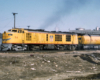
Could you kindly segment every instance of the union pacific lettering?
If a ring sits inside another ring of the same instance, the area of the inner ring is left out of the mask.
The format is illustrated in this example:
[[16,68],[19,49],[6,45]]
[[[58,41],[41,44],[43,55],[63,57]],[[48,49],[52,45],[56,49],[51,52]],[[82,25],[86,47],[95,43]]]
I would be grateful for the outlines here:
[[88,38],[86,41],[90,41]]

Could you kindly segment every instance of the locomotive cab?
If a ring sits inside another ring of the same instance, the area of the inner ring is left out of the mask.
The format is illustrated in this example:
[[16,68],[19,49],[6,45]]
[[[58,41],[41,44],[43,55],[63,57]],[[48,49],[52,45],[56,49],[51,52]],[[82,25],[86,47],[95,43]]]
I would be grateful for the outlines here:
[[24,30],[22,29],[12,29],[8,30],[8,32],[12,32],[19,33],[24,33]]
[[[16,46],[20,48],[22,48],[22,43],[24,43],[24,29],[11,29],[7,31],[4,31],[3,35],[2,33],[2,42],[1,49],[4,50],[9,50],[14,49],[12,50],[18,49],[14,46]],[[21,47],[19,47],[19,46],[20,46]]]

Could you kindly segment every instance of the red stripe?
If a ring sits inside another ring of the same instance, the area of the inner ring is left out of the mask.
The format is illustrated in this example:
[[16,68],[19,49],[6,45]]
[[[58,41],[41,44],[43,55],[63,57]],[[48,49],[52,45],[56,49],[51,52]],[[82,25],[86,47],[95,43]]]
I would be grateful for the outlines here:
[[[53,43],[22,43],[25,44],[55,44]],[[2,43],[5,44],[23,44],[21,43]],[[72,44],[62,44],[64,45],[72,45]],[[62,45],[61,43],[54,43],[57,44],[61,44]],[[75,45],[76,45],[78,44],[73,44]]]

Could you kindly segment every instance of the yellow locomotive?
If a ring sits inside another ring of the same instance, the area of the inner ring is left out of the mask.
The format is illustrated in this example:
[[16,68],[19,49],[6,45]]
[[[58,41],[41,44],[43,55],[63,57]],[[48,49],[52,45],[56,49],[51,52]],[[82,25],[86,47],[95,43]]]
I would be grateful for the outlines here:
[[79,41],[78,45],[78,49],[88,49],[92,48],[95,49],[93,48],[98,49],[100,48],[100,35],[94,35],[90,34],[92,35],[88,34],[89,35],[83,34],[85,35],[78,35],[78,43]]
[[78,38],[77,34],[69,32],[57,32],[53,31],[49,32],[51,31],[38,30],[28,29],[15,28],[4,32],[2,36],[2,44],[1,46],[2,50],[13,50],[17,51],[22,50],[28,50],[41,49],[39,50],[46,49],[59,49],[63,50],[64,49],[75,50],[78,45]]

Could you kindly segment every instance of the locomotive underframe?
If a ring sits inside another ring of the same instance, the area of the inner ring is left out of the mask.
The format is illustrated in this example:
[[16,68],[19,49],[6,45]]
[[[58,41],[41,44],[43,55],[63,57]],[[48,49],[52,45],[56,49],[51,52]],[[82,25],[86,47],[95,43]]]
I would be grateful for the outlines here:
[[27,50],[27,45],[21,44],[2,44],[1,46],[1,50],[4,51],[12,50],[15,51],[22,51]]
[[56,44],[35,44],[31,45],[28,45],[30,51],[31,50],[37,49],[41,50],[46,49],[50,49],[63,50],[75,50],[77,46],[78,45],[68,45]]
[[57,44],[2,44],[1,46],[1,50],[4,51],[10,50],[17,51],[22,51],[29,50],[27,51],[31,50],[29,51],[38,50],[50,49],[63,50],[75,50],[77,47],[77,45],[73,45],[65,44],[67,45]]
[[80,44],[76,45],[72,44],[71,45],[67,44],[61,45],[63,44],[2,44],[1,46],[1,50],[4,51],[10,50],[17,51],[22,51],[29,50],[27,51],[31,50],[29,51],[38,50],[50,49],[63,50],[73,50],[77,49],[80,50],[85,49],[83,50],[90,49],[100,49],[100,45],[88,44]]
[[83,50],[92,49],[100,49],[100,45],[90,44],[79,44],[77,48],[78,50],[82,50],[83,48]]

